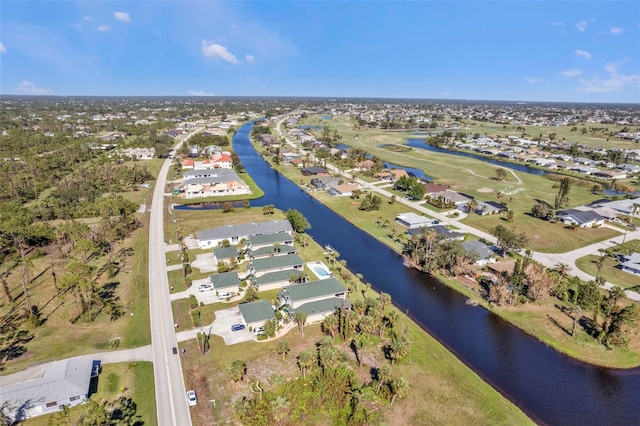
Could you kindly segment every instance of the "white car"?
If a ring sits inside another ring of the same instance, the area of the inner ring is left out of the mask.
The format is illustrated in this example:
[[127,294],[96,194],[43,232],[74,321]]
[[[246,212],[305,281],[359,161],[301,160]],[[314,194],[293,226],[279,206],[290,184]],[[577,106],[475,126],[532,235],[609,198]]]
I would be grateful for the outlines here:
[[225,300],[231,297],[231,294],[229,293],[221,293],[223,294],[219,294],[217,298],[219,299],[217,300]]
[[257,336],[264,333],[264,329],[261,325],[260,327],[258,327],[253,330],[253,334],[256,336]]
[[212,285],[204,284],[203,284],[198,287],[198,291],[201,292],[213,291],[213,289],[214,289]]
[[189,406],[193,406],[197,405],[197,399],[196,392],[193,390],[188,390],[186,394]]

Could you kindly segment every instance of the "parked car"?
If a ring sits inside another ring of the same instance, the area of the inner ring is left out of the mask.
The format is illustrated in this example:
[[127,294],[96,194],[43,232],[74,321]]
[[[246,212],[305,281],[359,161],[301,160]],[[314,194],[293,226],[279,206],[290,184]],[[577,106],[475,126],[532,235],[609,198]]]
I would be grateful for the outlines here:
[[197,403],[197,396],[195,391],[193,390],[188,390],[186,394],[189,406],[195,406]]
[[253,330],[253,334],[256,336],[261,335],[259,334],[264,334],[264,329],[261,325],[261,327],[258,327]]
[[244,330],[247,327],[243,324],[235,324],[231,326],[231,329],[233,332],[238,331]]
[[223,294],[219,294],[217,298],[219,299],[217,300],[225,300],[231,297],[231,294],[229,293],[221,293]]
[[207,284],[203,284],[198,287],[198,291],[200,292],[213,291],[214,289],[212,285]]

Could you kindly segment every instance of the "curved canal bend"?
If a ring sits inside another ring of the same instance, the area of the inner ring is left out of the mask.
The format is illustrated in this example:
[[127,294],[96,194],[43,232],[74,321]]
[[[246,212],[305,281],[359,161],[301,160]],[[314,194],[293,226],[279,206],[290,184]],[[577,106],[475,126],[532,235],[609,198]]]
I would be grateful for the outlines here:
[[466,298],[426,275],[403,266],[401,256],[346,221],[269,167],[250,144],[249,136],[253,123],[242,125],[233,139],[233,145],[247,171],[266,194],[263,198],[253,201],[252,205],[272,204],[283,210],[291,208],[301,211],[313,227],[307,232],[321,245],[329,244],[337,249],[353,273],[361,273],[374,288],[389,293],[395,304],[407,312],[409,316],[493,386],[509,398],[537,422],[552,424],[608,424],[627,425],[640,424],[640,368],[629,370],[615,370],[596,367],[579,362],[560,354],[484,309],[465,305]]

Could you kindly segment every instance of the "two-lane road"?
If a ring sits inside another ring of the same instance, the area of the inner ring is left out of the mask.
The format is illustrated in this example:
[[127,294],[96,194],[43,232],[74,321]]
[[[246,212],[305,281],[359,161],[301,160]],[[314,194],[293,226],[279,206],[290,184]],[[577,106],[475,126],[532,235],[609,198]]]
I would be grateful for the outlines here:
[[[163,219],[165,189],[167,173],[171,165],[171,160],[167,159],[164,163],[158,175],[153,195],[150,217],[149,238],[149,294],[151,329],[158,425],[163,426],[191,426],[191,417],[186,398],[186,392],[180,359],[181,355],[178,350],[170,299],[166,264]],[[185,138],[183,142],[196,133],[202,129],[197,129]],[[182,142],[175,148],[177,149],[181,146]]]

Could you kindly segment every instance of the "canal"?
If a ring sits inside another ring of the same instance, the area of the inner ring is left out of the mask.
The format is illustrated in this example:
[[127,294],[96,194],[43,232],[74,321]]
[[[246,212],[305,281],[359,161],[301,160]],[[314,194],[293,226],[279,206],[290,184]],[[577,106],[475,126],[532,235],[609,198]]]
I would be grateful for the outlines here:
[[615,370],[588,365],[560,354],[484,309],[465,305],[465,298],[427,275],[404,267],[401,256],[346,221],[269,167],[250,144],[249,136],[253,123],[248,123],[239,129],[233,139],[233,145],[247,171],[264,192],[264,197],[251,203],[255,206],[271,204],[282,210],[297,209],[307,218],[312,226],[308,233],[321,245],[331,244],[354,273],[361,273],[374,289],[390,294],[394,302],[425,330],[440,341],[461,360],[517,405],[537,422],[555,425],[640,425],[640,368],[629,370]]

